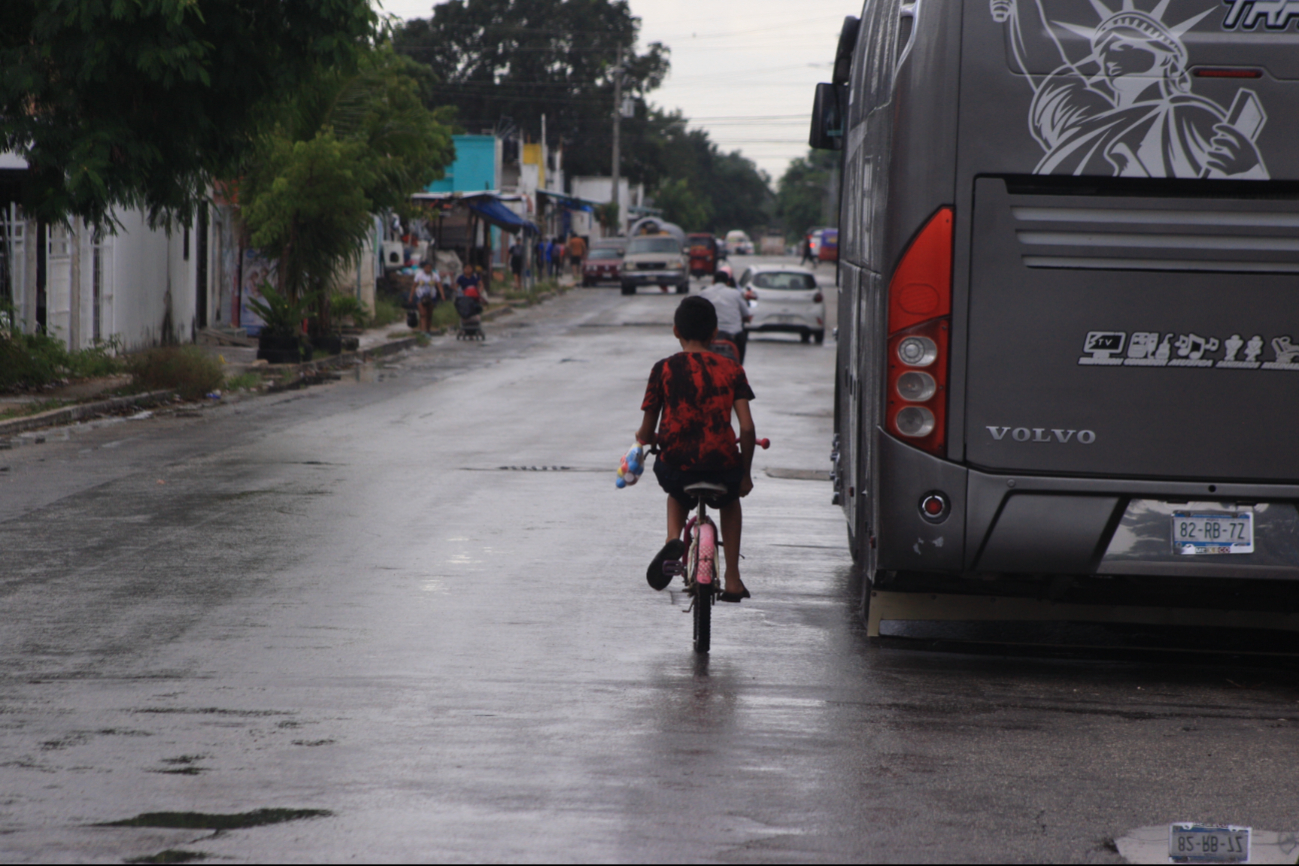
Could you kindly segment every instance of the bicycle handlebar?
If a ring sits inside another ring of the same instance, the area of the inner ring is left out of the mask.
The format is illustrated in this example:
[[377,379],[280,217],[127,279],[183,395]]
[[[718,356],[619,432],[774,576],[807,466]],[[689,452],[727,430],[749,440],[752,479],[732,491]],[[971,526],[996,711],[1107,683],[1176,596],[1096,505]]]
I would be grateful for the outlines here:
[[756,444],[764,450],[770,448],[770,440],[766,438],[756,440]]

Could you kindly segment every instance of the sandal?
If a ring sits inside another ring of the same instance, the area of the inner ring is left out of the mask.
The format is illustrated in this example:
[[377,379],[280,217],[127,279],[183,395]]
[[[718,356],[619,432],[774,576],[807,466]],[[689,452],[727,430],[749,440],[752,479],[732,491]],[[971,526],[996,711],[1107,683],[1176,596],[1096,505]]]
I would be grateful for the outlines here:
[[719,596],[719,600],[724,602],[739,603],[744,599],[751,598],[751,593],[745,588],[738,593],[722,592]]
[[653,559],[647,570],[646,576],[649,586],[654,589],[660,591],[669,585],[675,575],[664,573],[664,564],[673,560],[678,560],[686,553],[686,544],[679,538],[668,541]]

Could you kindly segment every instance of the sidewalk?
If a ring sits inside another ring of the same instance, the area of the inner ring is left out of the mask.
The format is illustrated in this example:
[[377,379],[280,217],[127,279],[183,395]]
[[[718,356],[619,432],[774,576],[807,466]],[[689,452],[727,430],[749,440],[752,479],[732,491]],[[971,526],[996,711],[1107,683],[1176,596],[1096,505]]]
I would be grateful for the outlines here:
[[[427,337],[418,331],[407,329],[402,322],[368,329],[357,335],[358,349],[336,355],[321,355],[301,364],[271,365],[257,359],[256,340],[228,332],[212,330],[202,333],[196,347],[221,362],[226,379],[248,372],[259,373],[267,379],[292,383],[267,389],[273,391],[315,383],[329,377],[326,371],[355,366],[423,344]],[[4,447],[6,438],[37,429],[73,423],[104,415],[119,414],[130,409],[154,406],[176,400],[176,395],[165,391],[115,396],[110,395],[130,385],[132,378],[128,373],[80,381],[37,394],[0,395],[0,412],[47,403],[65,403],[47,410],[0,421],[0,447]],[[531,301],[502,301],[491,303],[481,316],[486,322],[514,313],[515,309],[534,305]],[[535,303],[541,304],[557,295],[551,291],[538,296]],[[561,279],[562,291],[572,287],[571,276],[567,282]]]

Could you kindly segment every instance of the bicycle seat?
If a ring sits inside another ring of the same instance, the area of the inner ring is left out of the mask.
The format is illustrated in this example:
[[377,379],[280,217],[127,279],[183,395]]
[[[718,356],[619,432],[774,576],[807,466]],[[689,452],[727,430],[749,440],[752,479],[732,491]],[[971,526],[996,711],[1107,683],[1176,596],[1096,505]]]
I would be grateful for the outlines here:
[[684,492],[693,496],[715,496],[727,493],[727,486],[708,482],[698,482],[684,487]]

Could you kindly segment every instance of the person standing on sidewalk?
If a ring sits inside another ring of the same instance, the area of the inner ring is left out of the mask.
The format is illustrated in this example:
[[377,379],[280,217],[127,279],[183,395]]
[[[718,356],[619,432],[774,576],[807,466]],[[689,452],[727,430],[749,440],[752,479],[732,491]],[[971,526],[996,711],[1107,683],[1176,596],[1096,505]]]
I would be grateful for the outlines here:
[[582,268],[587,250],[586,243],[582,237],[574,233],[570,238],[567,247],[570,262],[575,280],[580,280],[582,277]]
[[525,262],[525,249],[521,239],[517,236],[509,248],[509,262],[516,291],[522,291],[522,279]]

